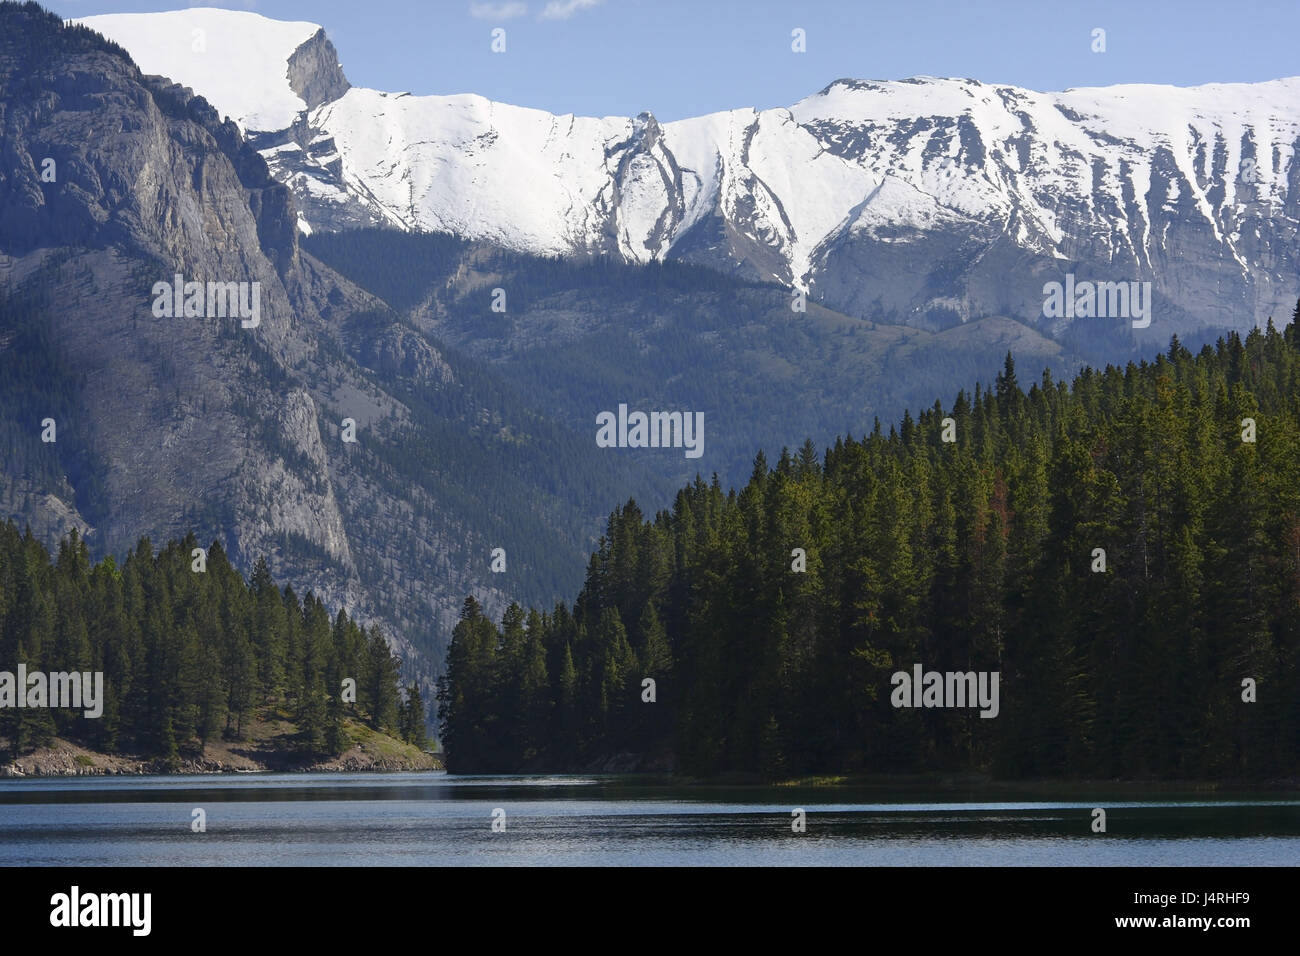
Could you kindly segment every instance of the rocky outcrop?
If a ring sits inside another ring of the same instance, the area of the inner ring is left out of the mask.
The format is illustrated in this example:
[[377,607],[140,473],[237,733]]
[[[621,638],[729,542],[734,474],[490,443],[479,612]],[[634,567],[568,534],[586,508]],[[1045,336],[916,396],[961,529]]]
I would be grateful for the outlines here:
[[314,35],[295,50],[288,62],[288,75],[291,87],[305,102],[309,110],[340,97],[349,89],[350,85],[339,64],[337,52],[323,30],[319,29]]

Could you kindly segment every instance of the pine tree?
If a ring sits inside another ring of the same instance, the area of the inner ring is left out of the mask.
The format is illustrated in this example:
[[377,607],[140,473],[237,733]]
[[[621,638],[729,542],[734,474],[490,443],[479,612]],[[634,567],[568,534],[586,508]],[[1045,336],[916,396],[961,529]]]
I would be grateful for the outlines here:
[[425,709],[423,700],[417,683],[412,682],[406,689],[405,699],[399,705],[398,728],[401,739],[422,748],[428,746],[425,727]]

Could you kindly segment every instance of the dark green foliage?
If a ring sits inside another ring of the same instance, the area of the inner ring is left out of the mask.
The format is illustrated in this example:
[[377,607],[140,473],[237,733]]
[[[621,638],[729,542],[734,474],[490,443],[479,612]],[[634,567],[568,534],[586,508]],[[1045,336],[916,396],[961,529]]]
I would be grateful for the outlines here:
[[129,54],[120,46],[89,27],[64,21],[56,14],[47,10],[34,0],[23,3],[0,2],[0,22],[5,30],[24,35],[23,50],[29,63],[45,65],[52,55],[63,55],[94,51],[102,51],[121,58],[134,66]]
[[406,698],[398,707],[398,732],[402,740],[423,748],[427,746],[426,717],[424,702],[417,683],[411,683],[406,690]]
[[[88,720],[81,710],[0,708],[0,737],[21,753],[59,736],[105,751],[126,751],[175,761],[182,753],[201,753],[211,739],[243,739],[255,712],[272,711],[298,721],[300,750],[318,755],[339,753],[349,745],[341,720],[346,712],[418,744],[424,737],[424,708],[416,690],[398,710],[398,662],[377,629],[364,630],[341,611],[332,623],[320,599],[309,593],[301,602],[290,588],[277,588],[264,561],[258,560],[248,583],[231,564],[220,541],[209,545],[204,572],[193,570],[194,535],[170,543],[155,554],[146,537],[120,566],[111,556],[92,566],[86,542],[73,530],[52,557],[29,530],[22,534],[11,520],[0,526],[0,669],[14,674],[22,662],[29,672],[104,672],[104,715]],[[341,703],[344,678],[356,680],[358,708]]]
[[[1176,340],[1156,361],[1082,372],[1069,387],[1046,374],[1025,393],[1009,355],[992,391],[961,392],[949,411],[938,404],[887,432],[837,440],[820,461],[811,445],[770,465],[760,453],[745,488],[728,493],[699,479],[679,492],[672,509],[647,520],[632,501],[613,513],[575,605],[530,615],[527,635],[543,653],[519,655],[516,608],[498,630],[471,598],[452,641],[439,709],[450,767],[461,772],[586,769],[619,752],[672,756],[690,773],[747,772],[776,776],[815,773],[985,769],[1009,776],[1230,778],[1295,776],[1300,748],[1300,352],[1294,326],[1281,335],[1271,327],[1191,353]],[[1000,672],[1000,714],[983,720],[975,708],[895,709],[890,674],[918,663],[927,670]],[[656,679],[656,702],[642,702],[642,679]],[[1256,420],[1257,442],[1242,441],[1244,418]],[[956,422],[956,443],[942,442],[944,417]],[[1258,702],[1242,701],[1246,678],[1256,681]],[[806,551],[806,571],[791,570],[796,547]],[[540,676],[549,679],[549,697],[535,696]],[[1097,548],[1105,549],[1105,571],[1093,570]]]

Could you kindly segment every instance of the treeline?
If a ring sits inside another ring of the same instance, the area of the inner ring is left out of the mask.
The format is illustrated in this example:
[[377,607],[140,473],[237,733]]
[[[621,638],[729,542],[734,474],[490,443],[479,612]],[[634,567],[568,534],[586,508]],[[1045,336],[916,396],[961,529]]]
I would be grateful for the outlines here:
[[20,48],[22,61],[17,73],[24,76],[23,86],[13,92],[17,95],[38,96],[41,92],[42,70],[60,57],[83,52],[102,51],[119,57],[134,66],[134,62],[124,48],[89,27],[65,21],[33,0],[22,3],[10,2],[0,2],[0,26],[6,34],[21,35],[25,39]]
[[[174,761],[183,751],[202,751],[212,739],[243,740],[254,715],[273,710],[297,722],[296,748],[309,755],[339,754],[349,746],[344,720],[347,716],[421,746],[425,744],[425,708],[416,685],[399,693],[399,663],[377,627],[363,628],[341,610],[332,618],[320,599],[309,592],[300,599],[290,587],[278,588],[261,559],[247,582],[216,541],[207,549],[205,565],[195,565],[196,537],[171,542],[155,554],[148,538],[142,538],[120,567],[111,555],[92,566],[85,541],[73,530],[52,557],[39,540],[10,521],[0,526],[0,670],[15,674],[20,663],[29,672],[103,672],[102,716],[87,719],[79,709],[0,708],[0,734],[17,753],[41,746],[57,735],[105,752],[125,751]],[[355,695],[342,693],[347,677],[355,681]]]
[[[986,769],[1003,776],[1219,778],[1295,776],[1300,757],[1300,331],[1270,326],[1191,352],[1175,340],[1156,361],[1082,372],[1069,386],[1049,374],[1023,392],[1010,355],[995,384],[865,436],[838,440],[822,457],[810,443],[770,465],[760,453],[747,486],[728,493],[699,479],[678,493],[673,509],[647,519],[633,501],[613,513],[576,603],[544,613],[511,607],[498,628],[470,598],[453,636],[438,707],[450,769],[461,772],[578,769],[618,752],[672,756],[689,773],[752,772],[774,777],[813,773]],[[928,671],[997,671],[1001,677],[999,716],[983,720],[975,708],[901,708],[891,703],[891,675],[920,663]]]

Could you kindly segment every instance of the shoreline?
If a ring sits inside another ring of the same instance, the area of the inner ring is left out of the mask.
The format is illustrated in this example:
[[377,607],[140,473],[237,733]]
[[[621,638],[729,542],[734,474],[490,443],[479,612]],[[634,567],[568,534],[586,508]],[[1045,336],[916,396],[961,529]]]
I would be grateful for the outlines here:
[[93,776],[173,776],[211,774],[342,772],[410,772],[443,770],[443,757],[374,733],[370,738],[357,741],[336,757],[316,758],[287,749],[282,750],[247,744],[211,744],[203,754],[185,753],[174,761],[123,754],[99,752],[60,738],[29,753],[5,758],[0,765],[0,780]]
[[[592,770],[542,771],[532,769],[454,774],[466,777],[605,777],[613,786],[633,788],[751,789],[834,791],[910,792],[1031,796],[1035,794],[1058,796],[1064,789],[1083,795],[1212,794],[1239,791],[1300,792],[1300,778],[1260,779],[1068,778],[1003,779],[979,771],[884,774],[822,774],[772,781],[756,775],[731,773],[714,776],[694,776],[666,771]],[[363,727],[347,750],[334,757],[314,758],[290,749],[277,749],[255,742],[210,744],[205,754],[187,753],[170,763],[161,759],[95,751],[58,737],[48,746],[0,762],[0,780],[92,776],[170,776],[257,773],[365,773],[446,771],[444,754],[425,751]]]

